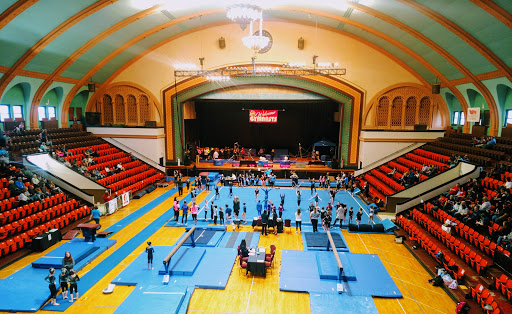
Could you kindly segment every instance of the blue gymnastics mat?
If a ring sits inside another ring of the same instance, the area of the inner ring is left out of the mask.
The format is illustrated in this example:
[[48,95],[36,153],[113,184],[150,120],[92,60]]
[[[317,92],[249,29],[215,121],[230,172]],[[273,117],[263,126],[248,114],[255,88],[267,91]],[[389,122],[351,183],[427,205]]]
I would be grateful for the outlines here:
[[[210,230],[198,230],[194,231],[194,240],[196,245],[206,245],[216,233],[218,231]],[[192,245],[192,240],[190,236],[185,242],[184,245]]]
[[[325,279],[338,280],[339,276],[339,270],[337,266],[334,254],[332,251],[317,251],[316,256],[318,271],[320,279]],[[355,281],[356,279],[354,270],[345,252],[337,252],[343,267],[342,279],[345,281]]]
[[[326,279],[321,279],[318,269],[316,256],[316,252],[304,251],[296,251],[282,250],[280,282],[280,290],[285,291],[326,293],[333,293],[337,294],[336,280]],[[347,286],[348,293],[353,296],[399,297],[403,297],[401,293],[377,255],[345,253],[344,257],[348,259],[355,275],[355,281],[348,281],[343,284]]]
[[[309,249],[316,247],[322,248],[326,248],[328,244],[328,240],[327,233],[323,232],[303,232],[303,239],[305,239],[304,245]],[[332,237],[336,248],[341,249],[347,249],[345,242],[341,234],[335,232],[331,232]]]
[[392,221],[388,219],[385,219],[380,222],[383,224],[383,225],[386,232],[391,232],[397,230],[398,228]]
[[243,238],[244,240],[245,238],[247,247],[252,248],[250,247],[255,247],[258,245],[261,233],[257,232],[235,232],[227,231],[222,239],[218,245],[218,247],[233,248],[237,248],[240,244]]
[[188,286],[168,285],[150,285],[135,288],[117,309],[114,313],[179,313],[181,307],[188,291]]
[[310,305],[311,313],[323,313],[338,312],[343,313],[366,314],[379,313],[371,296],[350,296],[346,294],[335,294],[313,293],[309,293],[310,299]]
[[[194,251],[204,251],[204,253],[191,277],[180,274],[171,274],[169,285],[174,285],[193,286],[197,288],[212,289],[224,289],[231,273],[237,254],[236,249],[216,248],[195,248],[183,247],[178,250],[177,254],[183,250]],[[111,282],[115,284],[143,285],[162,285],[163,275],[159,274],[159,270],[147,270],[147,254],[143,252]],[[155,246],[154,265],[161,265],[162,261],[168,254],[172,250],[173,246]],[[171,268],[178,264],[182,255],[174,255],[176,256],[171,259]],[[185,259],[185,263],[191,263]],[[163,267],[160,272],[163,274]]]

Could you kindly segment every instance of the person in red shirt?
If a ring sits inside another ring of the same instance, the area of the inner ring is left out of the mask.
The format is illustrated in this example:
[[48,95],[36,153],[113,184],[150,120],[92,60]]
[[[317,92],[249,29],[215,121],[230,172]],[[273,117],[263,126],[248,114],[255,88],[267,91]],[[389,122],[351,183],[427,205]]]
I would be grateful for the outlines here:
[[103,196],[104,203],[105,203],[111,200],[112,199],[111,195],[108,190],[106,190],[104,195]]

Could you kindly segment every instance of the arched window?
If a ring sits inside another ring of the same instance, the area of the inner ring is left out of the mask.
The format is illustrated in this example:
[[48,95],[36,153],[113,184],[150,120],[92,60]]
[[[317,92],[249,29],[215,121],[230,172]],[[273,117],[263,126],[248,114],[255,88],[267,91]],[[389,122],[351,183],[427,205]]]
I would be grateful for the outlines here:
[[115,107],[116,117],[115,122],[118,123],[126,123],[125,116],[124,100],[122,96],[120,95],[116,95],[115,98]]
[[103,117],[104,123],[113,123],[113,113],[112,98],[108,95],[105,94],[103,97]]
[[131,95],[128,95],[127,100],[127,107],[128,119],[128,123],[133,124],[137,124],[137,107],[136,100],[135,96]]
[[391,126],[393,127],[397,127],[401,126],[402,122],[403,101],[403,98],[400,96],[398,96],[393,99],[391,114]]
[[389,103],[389,98],[385,96],[379,100],[379,103],[377,109],[377,126],[387,126],[388,121]]
[[431,101],[429,97],[423,97],[420,102],[419,113],[418,123],[420,124],[429,125],[430,123],[430,113]]
[[409,97],[407,100],[406,104],[405,113],[405,126],[413,126],[415,125],[417,101],[415,97]]
[[140,116],[140,120],[143,124],[146,121],[150,120],[150,116],[149,103],[148,97],[145,95],[141,95],[139,99]]

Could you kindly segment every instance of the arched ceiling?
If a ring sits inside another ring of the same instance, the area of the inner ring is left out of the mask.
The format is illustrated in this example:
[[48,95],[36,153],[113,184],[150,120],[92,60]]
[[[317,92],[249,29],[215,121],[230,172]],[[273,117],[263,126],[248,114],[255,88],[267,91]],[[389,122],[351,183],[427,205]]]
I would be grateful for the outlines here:
[[[74,83],[89,79],[102,83],[131,59],[168,38],[199,27],[206,27],[227,21],[226,12],[227,1],[197,0],[189,1],[171,0],[1,0],[0,8],[0,95],[4,94],[9,83],[18,75],[33,76],[45,79],[46,89],[54,80]],[[406,65],[429,83],[441,80],[444,86],[450,87],[456,84],[473,83],[484,97],[492,97],[480,80],[502,76],[512,82],[512,1],[508,0],[325,0],[262,0],[265,19],[276,19],[299,23],[317,24],[321,27],[340,30],[354,38],[381,48]]]

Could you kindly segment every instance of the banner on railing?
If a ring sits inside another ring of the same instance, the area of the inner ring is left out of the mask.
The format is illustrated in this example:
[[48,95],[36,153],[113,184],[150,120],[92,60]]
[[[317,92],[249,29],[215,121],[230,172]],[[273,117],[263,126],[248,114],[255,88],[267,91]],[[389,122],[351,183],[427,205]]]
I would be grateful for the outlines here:
[[122,206],[124,207],[128,205],[130,201],[129,194],[130,193],[126,192],[122,194]]
[[114,199],[108,202],[107,201],[107,205],[106,209],[108,213],[108,214],[112,214],[118,209],[117,198],[114,198]]
[[256,110],[250,109],[249,112],[249,122],[252,123],[277,123],[278,114],[278,110]]

